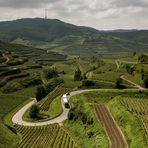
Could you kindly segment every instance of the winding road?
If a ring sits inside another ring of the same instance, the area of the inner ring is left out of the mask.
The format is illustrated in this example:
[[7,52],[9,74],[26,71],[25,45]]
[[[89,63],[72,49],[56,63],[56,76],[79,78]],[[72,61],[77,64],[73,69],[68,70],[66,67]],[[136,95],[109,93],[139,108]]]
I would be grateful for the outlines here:
[[[61,99],[61,103],[63,111],[62,114],[61,114],[57,117],[53,119],[45,121],[36,122],[32,122],[24,121],[23,118],[24,113],[34,104],[36,103],[36,99],[34,97],[34,99],[23,107],[13,116],[12,121],[15,125],[16,124],[27,126],[39,126],[51,124],[58,123],[60,123],[67,119],[68,114],[70,109],[66,108],[65,108],[62,97]],[[85,90],[79,90],[71,92],[69,96],[68,95],[68,99],[71,99],[69,98],[75,95],[80,94],[84,92],[94,91],[105,92],[109,92],[109,91],[111,92],[116,90],[120,91],[117,89],[89,89]],[[129,80],[127,80],[124,76],[123,74],[121,77],[121,79],[122,79],[133,85],[137,87],[137,89],[142,90],[146,89],[142,87]],[[117,60],[115,60],[116,66],[117,64],[117,69],[119,68],[119,64]],[[131,90],[136,90],[134,89],[126,89],[130,91]],[[9,59],[9,58],[7,59],[8,61]],[[3,56],[5,56],[4,54]],[[7,56],[5,57],[7,58]]]
[[[40,126],[52,124],[56,123],[60,123],[67,119],[68,114],[70,109],[65,108],[63,101],[62,97],[61,99],[61,103],[63,110],[62,114],[61,114],[57,117],[53,119],[45,121],[36,122],[32,122],[24,121],[23,118],[24,113],[34,104],[36,103],[36,99],[34,97],[33,100],[20,109],[13,117],[12,120],[13,123],[16,124],[27,126]],[[86,92],[94,91],[105,92],[110,92],[117,91],[117,90],[122,92],[123,91],[125,90],[111,89],[88,89],[86,90],[80,90],[71,92],[69,96],[68,97],[69,100],[72,96]],[[134,89],[125,89],[128,91],[132,91],[136,89]]]
[[[67,119],[68,114],[70,109],[65,108],[62,97],[61,100],[61,102],[63,110],[62,114],[55,118],[47,121],[39,122],[30,122],[24,121],[22,117],[23,117],[24,113],[34,104],[36,103],[36,99],[34,97],[34,99],[23,107],[13,116],[12,121],[15,125],[16,124],[27,126],[39,126],[52,124],[56,123],[60,123]],[[100,89],[94,89],[96,90],[92,89],[93,90],[87,89],[89,90],[80,90],[71,92],[69,96],[68,95],[68,99],[73,96],[77,94],[83,93],[84,92],[93,91],[97,91],[97,90],[99,91]],[[102,91],[104,90],[103,88]],[[105,90],[106,92],[106,89]]]

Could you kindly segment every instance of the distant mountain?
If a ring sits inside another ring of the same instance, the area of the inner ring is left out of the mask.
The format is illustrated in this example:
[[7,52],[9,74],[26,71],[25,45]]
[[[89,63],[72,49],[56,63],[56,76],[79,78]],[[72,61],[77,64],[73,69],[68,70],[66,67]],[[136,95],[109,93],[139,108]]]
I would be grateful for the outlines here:
[[[67,56],[78,56],[76,55],[87,56],[85,57],[100,54],[109,54],[123,52],[134,52],[132,51],[147,52],[148,50],[148,30],[122,30],[102,31],[98,30],[88,27],[78,26],[63,22],[59,20],[55,19],[47,19],[35,18],[33,19],[28,18],[22,19],[12,21],[0,22],[0,40],[11,43],[15,44],[21,44],[26,46],[20,48],[19,50],[24,50],[23,48],[27,46],[31,47],[34,52],[35,57],[38,53],[37,52],[41,53],[43,51],[39,51],[39,49],[45,49],[43,54],[45,57],[46,51],[53,52]],[[28,53],[28,48],[27,50]]]
[[18,39],[16,38],[20,38],[26,40],[48,41],[51,41],[58,38],[68,35],[73,34],[77,34],[91,32],[99,32],[93,28],[78,26],[66,23],[56,19],[46,19],[38,18],[30,19],[32,18],[27,18],[25,19],[20,19],[12,21],[0,22],[0,40],[6,41],[10,41],[8,42]]
[[146,43],[147,45],[148,41],[148,30],[115,30],[111,31],[104,31],[105,34],[108,35],[120,38],[121,39],[127,40],[135,42]]

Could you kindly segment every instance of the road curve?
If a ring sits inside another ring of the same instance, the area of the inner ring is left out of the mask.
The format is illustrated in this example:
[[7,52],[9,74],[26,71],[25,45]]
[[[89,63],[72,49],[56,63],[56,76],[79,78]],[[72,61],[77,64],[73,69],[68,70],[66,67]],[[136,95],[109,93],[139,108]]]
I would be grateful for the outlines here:
[[[27,126],[39,126],[52,124],[56,123],[60,123],[67,119],[67,115],[68,115],[70,109],[65,108],[65,106],[63,104],[63,100],[61,97],[61,102],[63,110],[62,114],[55,118],[50,120],[39,122],[32,122],[24,121],[22,117],[23,117],[24,113],[34,104],[36,103],[36,99],[34,97],[34,99],[23,107],[13,116],[12,120],[13,124],[17,124]],[[90,90],[80,90],[71,92],[68,98],[68,99],[73,96],[77,94],[79,94],[85,92],[92,91],[96,91],[97,89],[94,90],[94,89]]]
[[[61,102],[63,110],[62,114],[61,114],[57,117],[53,119],[45,121],[36,122],[32,122],[24,121],[22,117],[23,117],[24,113],[34,104],[36,103],[36,99],[34,97],[34,99],[23,107],[13,116],[12,120],[13,124],[17,124],[27,126],[39,126],[52,124],[56,123],[60,123],[67,119],[67,115],[68,115],[70,109],[65,108],[65,106],[63,104],[63,100],[61,97]],[[68,99],[73,96],[79,94],[83,93],[84,92],[94,91],[105,92],[109,92],[118,91],[116,90],[120,91],[124,91],[125,90],[111,89],[88,89],[86,90],[79,90],[71,92],[69,96],[68,95]],[[126,89],[130,91],[131,91],[136,89]]]

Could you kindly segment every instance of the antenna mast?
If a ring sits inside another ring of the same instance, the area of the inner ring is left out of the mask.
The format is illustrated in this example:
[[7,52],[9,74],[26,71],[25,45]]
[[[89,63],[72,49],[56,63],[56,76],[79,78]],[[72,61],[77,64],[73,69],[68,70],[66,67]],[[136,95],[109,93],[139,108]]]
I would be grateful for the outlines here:
[[45,9],[45,19],[47,19],[47,9]]

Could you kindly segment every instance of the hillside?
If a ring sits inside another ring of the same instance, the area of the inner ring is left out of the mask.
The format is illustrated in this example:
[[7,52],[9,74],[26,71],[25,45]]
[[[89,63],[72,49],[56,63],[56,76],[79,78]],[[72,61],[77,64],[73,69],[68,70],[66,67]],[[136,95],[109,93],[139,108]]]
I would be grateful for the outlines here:
[[85,27],[80,27],[70,24],[66,23],[56,19],[46,19],[36,18],[32,19],[29,18],[25,19],[21,19],[13,21],[0,22],[0,40],[7,41],[12,41],[18,38],[20,38],[28,40],[48,41],[54,40],[54,39],[62,37],[67,35],[80,33],[93,32],[97,32],[97,30],[91,28]]
[[[18,46],[17,50],[27,53],[27,56],[33,57],[42,56],[38,59],[44,59],[48,60],[47,53],[52,53],[53,56],[53,52],[58,54],[62,55],[66,56],[70,58],[74,56],[89,57],[96,56],[101,54],[124,53],[137,51],[138,52],[147,52],[148,48],[148,30],[123,30],[103,31],[99,31],[95,29],[87,27],[79,26],[74,25],[66,23],[56,19],[46,19],[36,18],[32,19],[28,18],[26,19],[21,19],[12,21],[0,22],[0,40],[7,42],[13,43],[15,47]],[[25,45],[24,47],[19,45],[15,44],[20,44]],[[26,49],[28,45],[30,50]],[[25,47],[25,52],[24,50]]]

